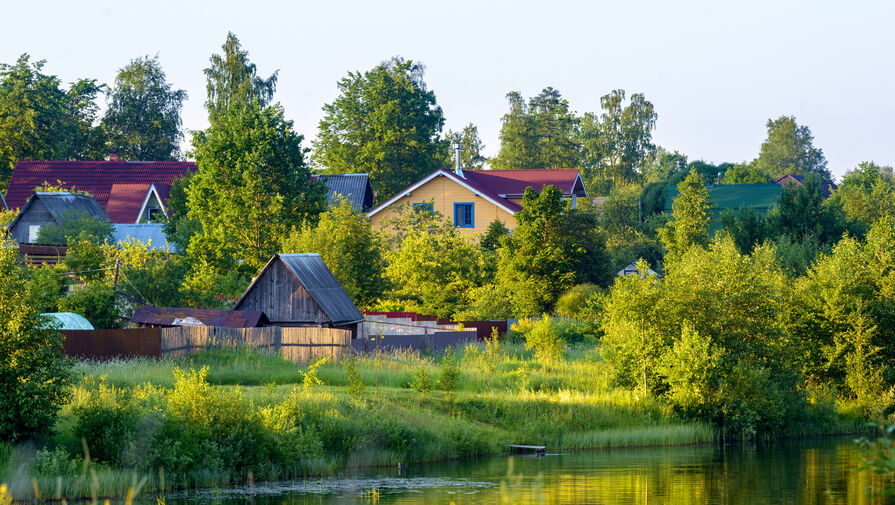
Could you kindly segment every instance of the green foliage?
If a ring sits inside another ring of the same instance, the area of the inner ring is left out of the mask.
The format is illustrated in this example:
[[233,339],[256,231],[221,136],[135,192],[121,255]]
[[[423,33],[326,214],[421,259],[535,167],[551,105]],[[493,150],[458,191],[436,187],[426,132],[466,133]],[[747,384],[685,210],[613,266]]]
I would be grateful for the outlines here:
[[363,397],[365,390],[365,386],[362,378],[358,370],[357,357],[352,353],[344,363],[347,379],[347,391],[353,402],[359,402]]
[[659,230],[659,235],[665,247],[669,258],[678,258],[693,246],[704,246],[708,244],[710,218],[708,212],[711,207],[711,199],[706,188],[704,180],[695,170],[691,170],[689,174],[678,187],[679,193],[672,205],[672,218],[665,227]]
[[895,177],[891,167],[882,167],[872,162],[862,162],[854,169],[846,173],[834,197],[840,202],[848,222],[859,222],[868,228],[884,217],[895,218]]
[[373,230],[365,215],[354,209],[346,199],[341,199],[338,205],[321,214],[316,227],[307,221],[298,229],[293,231],[284,241],[281,250],[285,252],[315,252],[320,254],[322,259],[358,307],[368,307],[381,297],[387,286],[383,277],[384,263],[384,240],[380,234]]
[[190,267],[184,255],[176,255],[164,250],[152,249],[150,245],[134,239],[129,241],[103,247],[105,266],[111,269],[119,260],[119,290],[138,300],[160,307],[179,307],[185,305],[187,295],[182,285]]
[[109,94],[109,105],[102,121],[102,127],[106,134],[109,147],[117,149],[121,159],[147,161],[179,160],[181,154],[179,144],[183,137],[180,114],[183,102],[188,98],[185,90],[175,90],[167,80],[157,56],[151,59],[147,56],[133,60],[118,72],[114,86]]
[[768,220],[772,227],[780,233],[788,234],[803,242],[815,241],[821,244],[832,244],[839,240],[845,231],[845,216],[837,199],[824,199],[821,187],[822,182],[819,176],[810,173],[805,179],[804,184],[785,184],[778,205],[768,214]]
[[800,175],[816,174],[823,181],[832,181],[832,177],[827,167],[827,161],[821,149],[813,147],[813,135],[808,127],[797,123],[794,116],[782,116],[775,120],[769,119],[767,123],[768,135],[761,147],[759,157],[753,162],[757,171],[765,173],[773,177],[779,177],[787,174]]
[[486,251],[495,251],[500,247],[502,237],[509,235],[510,231],[502,221],[496,218],[489,224],[489,225],[485,233],[479,241],[479,245]]
[[409,384],[409,387],[413,390],[425,395],[432,391],[435,386],[435,380],[425,365],[421,365],[415,369],[412,376],[412,380]]
[[460,363],[450,346],[448,346],[441,360],[439,368],[438,387],[443,391],[453,394],[456,390],[460,379],[461,373]]
[[444,123],[442,108],[436,104],[435,92],[427,90],[423,77],[423,64],[395,57],[364,73],[351,72],[337,83],[341,95],[332,103],[324,105],[324,117],[320,122],[313,155],[314,162],[331,173],[368,173],[379,202],[383,201],[441,166],[447,157],[448,143],[438,138]]
[[568,208],[563,201],[561,193],[557,188],[547,185],[539,195],[533,188],[527,188],[523,197],[523,210],[515,214],[518,226],[499,251],[497,283],[510,296],[514,316],[528,316],[551,310],[557,298],[574,284],[589,282],[605,286],[611,275],[603,239],[596,229],[593,216]]
[[449,130],[445,136],[446,140],[450,143],[452,148],[450,157],[444,163],[445,166],[454,166],[455,161],[453,147],[459,145],[461,149],[460,152],[460,165],[462,169],[469,170],[481,170],[488,160],[482,153],[484,146],[479,136],[478,129],[474,124],[470,123],[460,131],[456,132]]
[[0,397],[0,439],[12,441],[20,440],[51,431],[58,409],[68,396],[68,382],[70,378],[69,362],[61,355],[62,336],[50,326],[48,319],[41,315],[32,291],[28,286],[26,273],[18,263],[17,248],[13,242],[0,243],[0,289],[0,389],[3,393]]
[[557,301],[555,308],[556,313],[562,316],[572,318],[578,317],[584,312],[590,298],[601,291],[595,284],[579,284],[572,287],[563,294]]
[[531,329],[525,333],[525,349],[534,350],[536,358],[543,361],[554,361],[560,358],[565,348],[565,344],[552,317],[548,315],[544,315],[541,320],[535,323]]
[[627,106],[623,105],[626,93],[621,88],[601,97],[601,106],[604,112],[599,116],[588,112],[582,119],[581,126],[584,178],[589,188],[604,188],[606,179],[616,184],[635,182],[640,179],[640,172],[647,156],[655,150],[652,140],[652,132],[655,128],[657,117],[653,105],[640,93],[632,94]]
[[125,453],[129,448],[127,447],[137,433],[140,413],[130,391],[99,383],[95,392],[74,405],[72,410],[76,420],[72,432],[77,438],[87,441],[90,457],[98,461],[110,463],[122,463],[128,459]]
[[194,135],[193,144],[198,170],[187,187],[188,217],[201,222],[201,232],[193,237],[187,250],[191,257],[203,259],[223,272],[233,266],[231,258],[243,261],[252,271],[260,268],[278,251],[287,232],[307,219],[314,219],[324,207],[324,187],[309,180],[310,172],[304,162],[304,151],[301,145],[302,137],[293,131],[292,122],[285,119],[282,107],[278,105],[264,108],[257,101],[246,105],[235,104],[221,112],[208,130]]
[[113,226],[110,221],[92,217],[85,212],[66,212],[61,216],[56,224],[51,223],[40,227],[37,239],[37,244],[66,245],[74,241],[86,240],[94,244],[100,244],[112,238]]
[[772,178],[755,163],[743,163],[736,164],[731,167],[725,172],[721,181],[722,184],[770,184],[774,182]]
[[534,169],[578,167],[578,120],[569,108],[568,101],[562,98],[558,90],[547,86],[538,96],[530,98],[527,105],[519,92],[511,92],[506,95],[511,110],[503,116],[500,136],[501,146],[497,157],[491,163],[493,169]]
[[72,312],[82,315],[97,329],[121,328],[124,322],[116,304],[116,295],[111,284],[104,280],[91,280],[86,283],[58,301],[59,310],[65,312]]
[[686,155],[678,152],[679,151],[669,152],[660,146],[653,151],[646,154],[641,170],[642,183],[654,183],[664,181],[674,177],[682,177],[686,175],[688,171],[688,159]]
[[245,106],[253,102],[259,103],[262,108],[270,104],[276,89],[278,70],[265,80],[257,75],[256,65],[248,60],[248,51],[243,50],[237,38],[232,32],[228,32],[227,38],[222,46],[223,55],[213,54],[210,58],[210,67],[203,70],[207,81],[207,100],[205,105],[209,112],[209,118],[212,123],[233,106]]
[[82,79],[74,82],[68,90],[61,89],[58,77],[40,73],[46,61],[31,62],[29,54],[22,54],[14,65],[0,64],[0,188],[5,189],[15,163],[20,160],[95,159],[98,151],[102,151],[102,131],[93,126],[98,108],[95,98],[104,88],[94,80]]
[[173,179],[166,204],[168,214],[164,223],[164,231],[169,243],[174,245],[177,251],[186,251],[192,237],[201,231],[201,223],[197,219],[188,217],[188,201],[187,188],[194,173],[187,173],[184,177]]
[[302,383],[305,394],[313,391],[315,387],[323,384],[323,381],[318,376],[318,369],[329,360],[325,357],[320,357],[308,366],[307,370],[303,374]]
[[746,254],[751,253],[754,247],[763,242],[773,231],[768,229],[769,225],[765,217],[757,213],[750,207],[744,207],[735,211],[732,209],[727,209],[721,213],[720,220],[724,228],[732,237],[741,253]]

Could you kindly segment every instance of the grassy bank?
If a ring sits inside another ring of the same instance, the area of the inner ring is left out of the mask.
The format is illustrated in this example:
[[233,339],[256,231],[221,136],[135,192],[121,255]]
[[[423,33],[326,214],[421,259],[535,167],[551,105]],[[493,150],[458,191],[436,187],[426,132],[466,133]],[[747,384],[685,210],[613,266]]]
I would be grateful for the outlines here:
[[[310,367],[294,365],[274,355],[240,350],[205,351],[190,358],[79,363],[75,368],[79,378],[69,403],[62,408],[52,439],[22,446],[0,446],[0,482],[7,482],[16,499],[55,497],[124,496],[130,487],[147,493],[174,487],[202,487],[244,483],[250,476],[257,481],[291,479],[305,475],[334,472],[349,467],[432,461],[504,453],[508,444],[546,445],[550,450],[669,445],[713,442],[718,434],[712,426],[681,419],[664,402],[611,386],[606,366],[593,349],[567,351],[562,360],[540,361],[520,346],[478,344],[451,355],[422,356],[417,353],[396,353]],[[799,429],[801,435],[853,431],[862,423],[859,419],[837,414],[834,407],[818,405]]]

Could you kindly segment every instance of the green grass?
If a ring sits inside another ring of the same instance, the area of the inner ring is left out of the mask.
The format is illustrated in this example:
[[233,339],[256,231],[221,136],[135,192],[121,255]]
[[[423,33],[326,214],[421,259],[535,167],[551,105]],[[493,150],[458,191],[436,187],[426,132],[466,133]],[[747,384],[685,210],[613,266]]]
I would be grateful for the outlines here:
[[[60,412],[53,438],[42,445],[63,448],[61,465],[70,468],[60,478],[33,462],[36,447],[0,445],[0,482],[9,482],[14,497],[32,499],[35,478],[42,497],[122,496],[133,486],[152,493],[162,488],[162,479],[149,452],[198,444],[193,456],[221,450],[221,460],[211,468],[195,468],[181,472],[169,470],[164,487],[206,487],[245,483],[250,470],[256,480],[278,480],[337,471],[349,467],[431,461],[504,453],[508,444],[546,445],[550,451],[627,447],[677,445],[716,442],[718,435],[714,427],[679,418],[663,400],[642,397],[638,392],[612,387],[608,368],[594,348],[568,349],[563,359],[551,362],[537,360],[519,344],[502,344],[499,351],[478,343],[456,352],[463,370],[455,392],[434,390],[424,394],[409,387],[416,373],[425,369],[437,382],[441,357],[405,352],[359,357],[356,363],[366,389],[361,397],[348,395],[348,376],[342,363],[325,362],[316,372],[322,384],[308,389],[302,384],[307,367],[295,365],[274,354],[237,349],[204,351],[188,358],[142,359],[79,363],[71,401]],[[84,463],[77,427],[81,413],[94,410],[103,425],[107,411],[125,415],[137,428],[121,444],[121,453],[109,461]],[[829,415],[829,408],[804,426],[802,434],[839,433],[855,426],[853,420]],[[270,445],[301,449],[300,454],[237,468],[226,462],[228,449],[239,456],[264,449],[264,454],[286,454]],[[207,386],[195,382],[176,390],[174,371],[207,368]],[[136,461],[129,456],[140,443],[147,444]],[[222,440],[246,431],[251,433],[235,441]],[[174,432],[162,429],[175,421]]]

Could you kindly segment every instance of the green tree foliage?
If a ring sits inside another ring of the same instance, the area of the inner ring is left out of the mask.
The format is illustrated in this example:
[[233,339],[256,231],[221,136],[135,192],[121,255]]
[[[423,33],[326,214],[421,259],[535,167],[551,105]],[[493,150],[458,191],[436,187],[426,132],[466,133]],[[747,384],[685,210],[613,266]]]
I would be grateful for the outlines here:
[[475,170],[480,170],[488,160],[482,153],[485,147],[479,136],[478,128],[474,124],[470,123],[460,131],[456,132],[449,130],[446,137],[452,148],[451,155],[445,163],[445,166],[452,166],[455,164],[453,146],[459,145],[461,149],[460,152],[460,164],[462,169]]
[[743,163],[736,164],[731,167],[725,172],[721,181],[722,184],[768,184],[774,182],[767,173],[758,167],[756,163]]
[[324,207],[324,190],[321,185],[310,182],[310,172],[304,161],[304,151],[301,145],[302,137],[293,131],[292,122],[285,119],[283,109],[279,105],[263,108],[257,101],[244,106],[237,104],[221,113],[209,129],[194,135],[193,146],[198,168],[187,189],[188,209],[187,217],[198,220],[202,229],[190,242],[187,253],[196,258],[201,258],[223,269],[228,266],[229,257],[241,260],[251,269],[260,269],[280,248],[281,242],[290,229],[309,219],[314,219]]
[[489,264],[489,257],[463,233],[441,219],[439,224],[430,225],[419,225],[412,227],[405,232],[400,245],[389,254],[386,275],[395,287],[392,297],[415,303],[423,313],[437,315],[441,317],[450,317],[465,307],[467,292],[485,283],[493,271],[493,266]]
[[181,157],[179,144],[183,136],[181,128],[181,107],[188,94],[182,90],[176,90],[168,83],[157,56],[153,58],[145,57],[134,59],[117,73],[114,87],[109,94],[110,102],[102,121],[109,147],[117,149],[123,160],[175,160]]
[[720,219],[725,229],[732,237],[739,251],[744,254],[751,253],[754,247],[762,242],[772,234],[772,230],[769,229],[769,225],[765,217],[757,213],[751,207],[745,207],[737,210],[727,209],[721,214]]
[[519,92],[511,92],[506,95],[511,109],[503,118],[500,136],[501,146],[497,157],[491,163],[493,169],[524,169],[571,168],[579,166],[578,120],[569,107],[568,101],[561,97],[560,91],[548,86],[538,95],[529,99],[527,105]]
[[384,293],[387,286],[383,277],[384,263],[384,240],[372,227],[364,214],[353,209],[350,202],[342,198],[338,205],[320,215],[320,219],[316,226],[307,221],[285,239],[282,248],[283,252],[317,252],[358,307],[368,307],[375,303]]
[[662,247],[650,226],[641,222],[641,189],[639,185],[632,184],[613,186],[608,196],[595,211],[597,216],[597,221],[606,234],[606,248],[615,271],[636,260],[642,258],[653,264],[657,263],[662,257]]
[[666,180],[679,174],[686,175],[688,168],[687,156],[677,151],[669,152],[661,147],[657,147],[655,150],[647,154],[645,158],[641,169],[642,179],[644,183],[658,182]]
[[222,55],[214,54],[210,58],[210,66],[204,70],[207,82],[207,100],[205,105],[209,112],[209,116],[212,123],[216,121],[218,115],[225,113],[232,105],[246,106],[254,101],[265,107],[270,103],[276,90],[278,70],[266,79],[257,75],[256,64],[249,62],[248,51],[242,49],[238,39],[232,32],[228,32],[226,40],[222,47]]
[[767,123],[768,136],[761,148],[759,156],[754,162],[757,169],[773,177],[779,177],[787,174],[802,175],[814,174],[818,176],[824,181],[832,181],[832,177],[827,167],[827,161],[821,149],[814,147],[813,142],[813,135],[808,127],[797,123],[794,116],[782,116],[775,120],[769,119]]
[[313,161],[331,173],[368,173],[380,201],[389,198],[402,189],[443,165],[448,156],[448,143],[439,137],[445,120],[441,108],[437,104],[434,92],[427,90],[423,77],[424,69],[422,64],[396,57],[364,73],[352,72],[338,82],[340,95],[335,101],[324,106],[324,117],[320,122],[317,138],[314,142]]
[[62,88],[57,77],[40,73],[46,61],[31,62],[29,54],[22,54],[14,65],[0,64],[0,187],[5,189],[15,163],[20,160],[42,160],[81,159],[95,156],[97,148],[103,145],[101,131],[94,127],[97,112],[96,97],[104,88],[94,80],[82,79],[72,84],[68,91]]
[[84,212],[66,212],[59,219],[58,223],[43,225],[38,233],[37,244],[65,245],[74,240],[85,239],[95,244],[99,244],[112,238],[113,225],[110,221],[93,217]]
[[166,205],[168,213],[164,223],[164,231],[169,242],[175,246],[177,251],[181,252],[186,251],[190,241],[194,235],[198,234],[201,229],[201,223],[198,219],[189,217],[188,212],[188,201],[187,188],[194,173],[187,173],[184,177],[173,180]]
[[[848,236],[833,248],[832,254],[821,256],[798,285],[797,297],[790,309],[790,331],[804,342],[803,356],[809,376],[816,381],[830,381],[864,403],[870,405],[870,398],[883,399],[883,393],[895,383],[895,375],[891,365],[895,357],[895,251],[895,221],[885,216],[872,227],[865,242]],[[878,376],[876,383],[867,380]]]
[[589,188],[605,188],[606,179],[614,183],[637,182],[641,177],[640,173],[647,157],[655,150],[652,140],[652,132],[658,117],[651,102],[647,101],[643,94],[636,93],[631,96],[627,106],[624,105],[626,92],[619,88],[600,98],[603,111],[599,116],[592,113],[585,114],[581,121],[584,179]]
[[116,304],[116,295],[110,282],[102,279],[85,282],[84,286],[79,286],[67,296],[61,298],[58,302],[59,310],[65,312],[73,312],[84,316],[96,329],[122,328],[124,322]]
[[707,245],[710,220],[708,212],[711,207],[711,200],[703,179],[694,169],[690,173],[678,187],[678,194],[672,205],[672,218],[665,227],[659,230],[659,235],[666,249],[668,256],[675,258],[679,257],[691,247]]
[[103,246],[104,265],[107,269],[106,279],[109,283],[114,273],[113,269],[118,262],[120,280],[118,290],[134,299],[157,306],[178,307],[188,305],[190,295],[182,286],[190,267],[185,255],[172,254],[166,250],[152,249],[150,245],[136,240],[131,240]]
[[501,238],[509,235],[510,231],[502,221],[496,218],[489,224],[489,225],[479,243],[482,248],[487,251],[495,251],[501,246]]
[[599,285],[606,285],[611,275],[603,238],[596,229],[594,216],[570,208],[563,200],[561,191],[548,184],[540,194],[532,188],[527,188],[523,196],[523,210],[516,214],[517,227],[499,250],[497,282],[511,299],[514,314],[518,317],[535,315],[550,311],[558,297],[575,284],[590,282]]
[[4,241],[0,247],[0,306],[0,388],[3,392],[0,396],[0,440],[16,441],[49,431],[53,426],[56,413],[68,395],[68,385],[70,374],[68,361],[61,355],[62,336],[52,328],[48,319],[40,314],[40,309],[35,302],[33,291],[29,289],[26,273],[19,264],[15,242]]
[[830,244],[836,242],[845,231],[845,216],[837,199],[824,200],[820,176],[809,174],[803,184],[790,183],[785,185],[778,204],[768,215],[769,224],[779,233],[787,234],[803,242],[814,241],[820,244]]
[[558,315],[571,318],[575,318],[587,311],[588,302],[592,297],[601,292],[600,288],[593,284],[586,283],[576,285],[565,292],[556,302],[555,310]]
[[854,169],[846,173],[834,197],[841,205],[848,221],[862,223],[865,227],[869,227],[884,217],[895,218],[895,176],[891,167],[882,167],[872,162],[863,162]]

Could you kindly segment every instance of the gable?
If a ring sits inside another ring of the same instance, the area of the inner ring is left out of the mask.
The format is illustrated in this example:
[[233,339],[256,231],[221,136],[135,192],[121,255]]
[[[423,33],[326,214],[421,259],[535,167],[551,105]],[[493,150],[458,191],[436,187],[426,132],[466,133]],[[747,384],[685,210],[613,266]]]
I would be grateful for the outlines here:
[[277,259],[267,266],[247,290],[241,299],[235,304],[234,309],[263,312],[271,323],[295,323],[318,324],[327,323],[331,321],[310,294],[283,262]]

